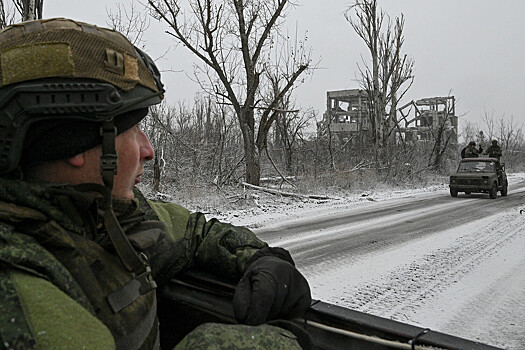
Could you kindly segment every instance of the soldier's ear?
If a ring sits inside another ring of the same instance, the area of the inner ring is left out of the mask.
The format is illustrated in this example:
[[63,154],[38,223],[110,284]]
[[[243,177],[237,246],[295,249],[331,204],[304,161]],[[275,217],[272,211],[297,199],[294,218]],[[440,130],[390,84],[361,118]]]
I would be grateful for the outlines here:
[[68,159],[67,158],[67,163],[75,167],[82,167],[85,163],[85,152],[81,153],[80,153]]

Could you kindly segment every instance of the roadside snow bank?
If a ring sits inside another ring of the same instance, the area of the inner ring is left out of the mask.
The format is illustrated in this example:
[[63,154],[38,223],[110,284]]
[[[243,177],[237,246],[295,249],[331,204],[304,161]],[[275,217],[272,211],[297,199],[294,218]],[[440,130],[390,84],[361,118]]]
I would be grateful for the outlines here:
[[[229,222],[236,225],[246,226],[250,228],[259,228],[271,226],[273,223],[278,222],[317,216],[334,215],[351,207],[367,201],[385,201],[398,198],[408,197],[416,195],[421,196],[426,194],[432,195],[438,192],[448,192],[448,183],[443,183],[422,188],[402,190],[391,190],[387,189],[379,191],[367,191],[359,194],[355,194],[329,200],[292,200],[282,198],[280,202],[274,195],[272,201],[265,201],[261,200],[257,203],[257,196],[255,196],[257,207],[246,210],[227,211],[216,214],[206,214],[208,218],[215,217],[222,221]],[[525,179],[525,173],[518,173],[514,174],[508,174],[509,183],[515,183]]]

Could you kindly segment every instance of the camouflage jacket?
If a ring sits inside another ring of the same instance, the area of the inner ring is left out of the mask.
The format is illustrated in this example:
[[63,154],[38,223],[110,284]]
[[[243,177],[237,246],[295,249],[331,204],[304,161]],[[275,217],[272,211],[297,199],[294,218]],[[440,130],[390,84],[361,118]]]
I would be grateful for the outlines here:
[[[128,282],[127,273],[116,256],[100,221],[96,196],[79,192],[65,186],[39,185],[16,180],[0,179],[0,335],[0,348],[98,348],[130,348],[122,339],[136,335],[135,326],[144,320],[155,307],[154,293],[146,294],[135,303],[116,313],[110,311],[104,299],[110,291]],[[178,273],[186,269],[197,267],[234,279],[241,277],[247,262],[255,252],[267,245],[247,229],[213,220],[207,221],[202,213],[192,213],[175,204],[146,201],[138,192],[138,200],[114,204],[118,219],[134,248],[147,256],[156,284],[162,284]],[[157,335],[152,329],[136,348],[154,348]],[[151,325],[155,325],[155,317],[148,316]],[[155,220],[160,219],[164,225]]]
[[470,146],[466,148],[465,153],[465,158],[474,158],[479,156],[479,150],[474,147]]
[[490,145],[486,151],[483,153],[486,154],[490,157],[496,158],[499,160],[502,155],[502,150],[500,146],[496,144],[497,145]]

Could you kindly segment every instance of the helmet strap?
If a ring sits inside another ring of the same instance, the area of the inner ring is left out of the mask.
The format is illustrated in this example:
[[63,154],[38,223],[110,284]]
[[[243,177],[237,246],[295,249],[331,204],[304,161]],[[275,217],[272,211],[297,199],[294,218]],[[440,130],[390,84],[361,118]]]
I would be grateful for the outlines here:
[[99,184],[89,183],[77,185],[74,188],[82,192],[97,192],[103,195],[104,201],[101,203],[103,212],[104,226],[115,250],[125,268],[132,273],[133,279],[118,289],[110,293],[106,298],[114,313],[118,312],[135,301],[139,296],[147,293],[157,288],[156,282],[153,280],[151,268],[147,263],[147,256],[143,254],[139,255],[132,246],[114,213],[111,201],[106,203],[106,200],[111,199],[111,195],[106,187]]
[[104,184],[104,196],[106,200],[107,207],[104,214],[104,225],[114,248],[125,268],[133,273],[135,278],[117,290],[108,295],[107,300],[115,314],[132,303],[139,296],[149,292],[157,287],[156,283],[153,279],[150,268],[146,262],[141,258],[133,248],[117,219],[113,210],[112,199],[112,192],[114,181],[114,177],[117,173],[117,153],[115,149],[115,140],[117,131],[112,118],[109,120],[105,120],[101,126],[102,144],[102,151],[100,163],[100,169]]
[[111,194],[114,182],[114,177],[117,173],[117,153],[115,149],[115,140],[117,133],[113,118],[104,121],[101,127],[102,145],[102,152],[100,160],[100,170],[105,187],[109,190],[110,196],[109,201],[111,204]]

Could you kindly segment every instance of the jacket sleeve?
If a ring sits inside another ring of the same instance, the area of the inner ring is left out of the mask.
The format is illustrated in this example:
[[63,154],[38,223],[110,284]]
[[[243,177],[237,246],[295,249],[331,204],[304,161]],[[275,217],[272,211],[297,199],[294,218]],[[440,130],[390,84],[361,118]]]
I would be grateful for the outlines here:
[[146,213],[146,219],[157,219],[163,222],[167,228],[167,239],[171,246],[168,254],[164,254],[165,266],[169,266],[168,270],[164,268],[156,277],[161,283],[185,269],[196,268],[230,279],[238,280],[245,270],[247,262],[258,250],[269,246],[257,238],[253,232],[246,228],[232,225],[228,223],[221,222],[215,219],[207,220],[203,213],[191,213],[186,209],[174,203],[168,203],[146,200],[147,208],[144,208],[144,203],[139,199],[141,206]]

